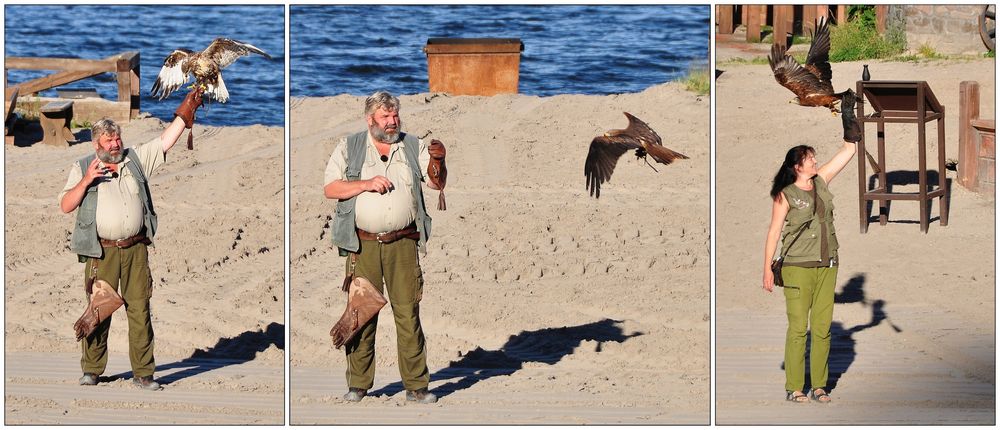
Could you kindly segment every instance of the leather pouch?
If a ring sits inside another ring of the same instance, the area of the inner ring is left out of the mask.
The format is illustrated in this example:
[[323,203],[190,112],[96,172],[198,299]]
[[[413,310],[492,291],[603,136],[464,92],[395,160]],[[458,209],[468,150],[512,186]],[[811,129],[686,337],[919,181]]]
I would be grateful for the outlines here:
[[356,336],[364,325],[377,315],[387,302],[385,298],[367,279],[360,277],[354,277],[349,288],[347,306],[343,314],[330,331],[334,346],[339,349]]
[[108,282],[99,279],[92,282],[90,300],[82,315],[74,324],[73,327],[78,341],[91,335],[99,324],[111,316],[124,302],[121,297]]

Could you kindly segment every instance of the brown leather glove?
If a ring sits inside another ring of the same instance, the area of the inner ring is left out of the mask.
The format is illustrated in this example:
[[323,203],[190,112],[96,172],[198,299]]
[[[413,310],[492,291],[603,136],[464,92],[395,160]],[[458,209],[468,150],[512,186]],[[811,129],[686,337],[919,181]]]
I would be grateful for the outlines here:
[[430,157],[427,170],[428,176],[430,179],[440,191],[438,206],[438,210],[446,210],[445,198],[443,193],[447,180],[447,170],[445,162],[446,151],[443,143],[436,139],[433,139],[428,147],[428,153]]
[[175,112],[175,116],[180,117],[184,122],[186,128],[190,129],[193,125],[196,111],[203,103],[202,97],[203,89],[197,88],[188,93],[188,94]]
[[99,324],[111,316],[113,312],[124,304],[123,300],[107,281],[100,280],[95,280],[92,286],[92,291],[90,301],[85,309],[83,314],[73,325],[77,341],[90,336]]
[[384,306],[387,302],[384,296],[365,278],[355,277],[349,289],[347,306],[342,316],[330,331],[333,344],[338,349],[355,337],[361,330]]
[[856,117],[855,107],[856,105],[856,94],[849,88],[842,98],[840,108],[844,131],[843,140],[855,143],[860,141],[862,137],[860,126]]

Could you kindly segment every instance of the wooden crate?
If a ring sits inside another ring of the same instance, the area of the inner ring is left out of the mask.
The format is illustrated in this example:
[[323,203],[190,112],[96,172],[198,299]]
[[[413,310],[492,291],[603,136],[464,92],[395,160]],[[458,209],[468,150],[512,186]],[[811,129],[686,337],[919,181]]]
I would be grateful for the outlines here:
[[481,38],[473,39],[447,38],[429,38],[424,50],[427,56],[428,66],[429,90],[433,92],[443,92],[455,95],[492,95],[518,92],[520,54],[523,50],[523,43],[518,39]]

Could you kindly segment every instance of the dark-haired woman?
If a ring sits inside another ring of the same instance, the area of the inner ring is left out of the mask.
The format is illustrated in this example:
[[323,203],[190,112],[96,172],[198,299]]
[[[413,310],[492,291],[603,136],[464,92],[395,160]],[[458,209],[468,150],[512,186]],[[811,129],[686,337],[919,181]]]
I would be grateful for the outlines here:
[[[781,273],[784,285],[788,323],[785,346],[786,400],[801,403],[811,399],[826,404],[832,400],[826,390],[834,296],[838,266],[838,246],[833,220],[833,196],[827,187],[854,156],[860,131],[853,114],[853,93],[849,100],[842,101],[845,143],[827,164],[817,166],[814,148],[802,145],[789,149],[781,167],[775,176],[770,195],[773,201],[771,219],[766,239],[764,265],[763,288],[770,293],[774,287],[774,277],[770,269],[780,237],[782,245],[781,255],[784,261]],[[810,360],[810,388],[808,396],[803,392],[805,381],[805,346],[807,329],[811,331]]]

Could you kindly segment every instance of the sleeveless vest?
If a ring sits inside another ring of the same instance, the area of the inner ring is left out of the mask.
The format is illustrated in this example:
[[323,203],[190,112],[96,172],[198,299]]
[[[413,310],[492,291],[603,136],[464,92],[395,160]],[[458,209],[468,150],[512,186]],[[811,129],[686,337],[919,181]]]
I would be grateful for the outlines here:
[[[86,261],[85,257],[101,258],[104,254],[98,237],[96,223],[96,213],[98,198],[98,188],[96,183],[92,183],[87,189],[80,205],[77,209],[76,223],[71,238],[70,250],[78,254],[80,262]],[[144,208],[144,225],[147,237],[151,239],[155,234],[157,226],[157,219],[149,192],[147,179],[143,172],[138,158],[131,149],[125,149],[125,155],[131,161],[125,164],[138,184],[139,196]],[[97,157],[95,153],[78,160],[82,172],[86,172],[90,163]]]
[[[412,182],[412,193],[415,197],[417,210],[415,223],[420,235],[418,242],[418,248],[426,254],[425,244],[430,235],[431,229],[431,218],[427,213],[421,188],[422,176],[418,161],[419,139],[401,132],[401,139],[405,144],[403,152],[414,178]],[[341,256],[345,256],[350,252],[358,252],[360,244],[356,229],[355,211],[356,196],[349,199],[338,201],[331,225],[331,237],[334,246],[338,247]],[[347,156],[348,160],[345,176],[346,181],[359,180],[367,152],[366,147],[368,131],[364,131],[347,137]]]
[[833,196],[822,177],[816,175],[813,180],[817,196],[822,202],[824,207],[822,212],[813,214],[813,205],[817,204],[813,200],[812,191],[803,191],[793,183],[785,187],[782,191],[789,205],[789,209],[782,232],[782,253],[786,252],[787,243],[791,242],[803,224],[811,220],[811,224],[803,231],[801,235],[787,251],[785,262],[818,262],[822,259],[821,254],[821,238],[822,232],[825,226],[828,251],[830,256],[837,256],[838,245],[833,220]]

